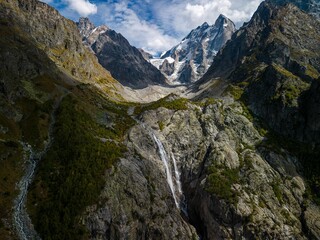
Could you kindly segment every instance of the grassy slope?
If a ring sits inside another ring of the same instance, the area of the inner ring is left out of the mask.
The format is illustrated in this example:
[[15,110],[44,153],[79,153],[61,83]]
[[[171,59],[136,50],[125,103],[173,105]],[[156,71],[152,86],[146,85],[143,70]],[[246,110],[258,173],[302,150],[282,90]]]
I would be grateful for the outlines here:
[[95,92],[84,86],[78,88],[70,95],[65,98],[58,109],[56,123],[54,127],[54,143],[40,164],[31,190],[29,194],[29,208],[37,231],[46,239],[83,239],[87,237],[85,228],[78,222],[86,206],[97,203],[101,191],[104,186],[104,172],[109,168],[125,153],[126,149],[122,143],[126,130],[132,126],[134,122],[127,114],[127,107],[103,99]]

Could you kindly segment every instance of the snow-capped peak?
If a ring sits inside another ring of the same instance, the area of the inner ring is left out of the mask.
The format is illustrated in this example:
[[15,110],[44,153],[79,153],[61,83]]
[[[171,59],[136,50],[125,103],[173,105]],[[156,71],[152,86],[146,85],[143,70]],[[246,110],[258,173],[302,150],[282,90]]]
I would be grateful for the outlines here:
[[177,45],[160,56],[160,59],[155,59],[151,62],[164,73],[172,84],[185,84],[196,81],[201,78],[210,66],[215,56],[220,49],[222,47],[235,31],[235,24],[229,19],[221,14],[216,21],[214,25],[210,25],[206,22],[194,29]]

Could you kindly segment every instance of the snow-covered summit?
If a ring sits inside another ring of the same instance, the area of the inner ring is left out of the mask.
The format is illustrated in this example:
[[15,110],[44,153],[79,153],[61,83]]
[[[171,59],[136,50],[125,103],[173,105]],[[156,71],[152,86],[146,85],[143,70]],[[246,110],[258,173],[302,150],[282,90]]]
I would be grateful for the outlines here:
[[235,31],[235,26],[233,22],[223,15],[220,15],[213,26],[211,26],[206,22],[194,29],[177,45],[168,51],[161,55],[160,59],[151,59],[150,61],[165,74],[169,81],[173,84],[185,84],[196,81],[201,78],[211,65],[214,58],[217,53],[221,48],[231,37],[231,36]]

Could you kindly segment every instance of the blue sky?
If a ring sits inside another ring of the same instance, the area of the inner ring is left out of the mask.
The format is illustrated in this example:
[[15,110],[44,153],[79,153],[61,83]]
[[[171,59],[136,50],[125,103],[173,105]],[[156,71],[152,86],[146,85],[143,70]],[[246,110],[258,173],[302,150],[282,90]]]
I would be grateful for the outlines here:
[[41,0],[58,9],[62,15],[75,21],[81,16],[89,17],[95,25],[100,25],[104,24],[125,36],[131,44],[137,47],[142,48],[152,53],[162,52],[169,49],[176,44],[194,28],[206,21],[210,24],[214,24],[215,20],[221,13],[225,15],[235,22],[238,27],[242,25],[244,21],[248,21],[262,0],[135,0],[131,1],[127,0]]

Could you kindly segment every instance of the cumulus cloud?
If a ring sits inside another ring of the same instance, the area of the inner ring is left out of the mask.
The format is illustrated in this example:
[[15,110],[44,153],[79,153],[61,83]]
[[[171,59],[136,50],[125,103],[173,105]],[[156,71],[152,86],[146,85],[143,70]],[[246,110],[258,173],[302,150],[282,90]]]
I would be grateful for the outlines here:
[[78,14],[82,16],[86,16],[97,13],[97,7],[96,5],[91,3],[87,0],[66,0],[64,1],[68,4],[69,8],[77,12]]
[[174,45],[178,43],[178,39],[165,33],[165,30],[160,27],[152,22],[152,20],[148,21],[140,18],[136,12],[131,8],[135,8],[133,6],[125,2],[120,3],[100,5],[98,15],[101,10],[104,13],[102,17],[107,25],[113,29],[119,32],[127,38],[131,44],[137,47],[140,47],[149,52],[153,54],[169,49]]
[[[172,1],[165,0],[167,1],[159,1],[154,4],[154,13],[157,20],[165,28],[177,33],[177,34],[182,35],[206,21],[206,22],[213,25],[219,14],[224,14],[236,23],[239,27],[244,21],[248,21],[262,0],[210,0]],[[171,7],[167,7],[169,3]]]

